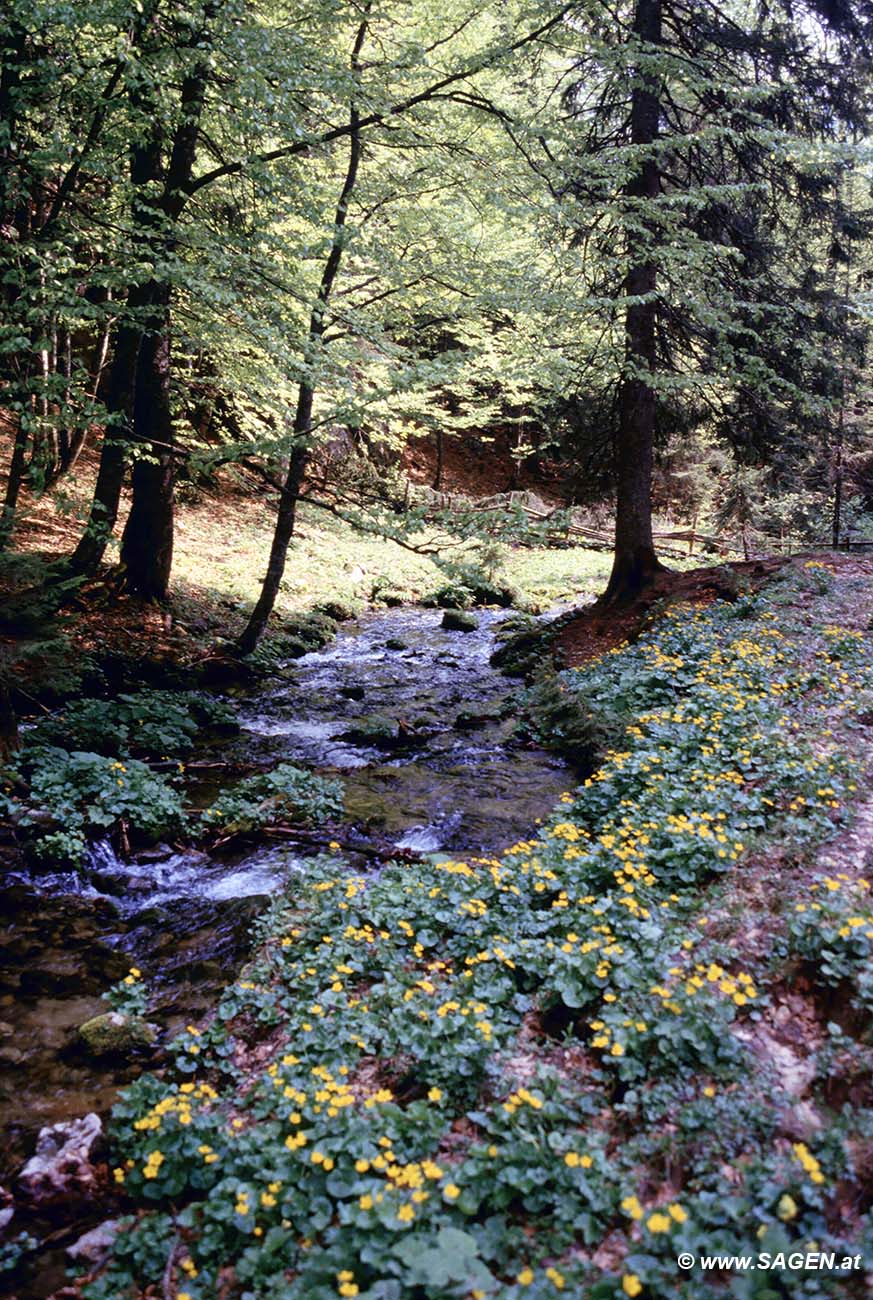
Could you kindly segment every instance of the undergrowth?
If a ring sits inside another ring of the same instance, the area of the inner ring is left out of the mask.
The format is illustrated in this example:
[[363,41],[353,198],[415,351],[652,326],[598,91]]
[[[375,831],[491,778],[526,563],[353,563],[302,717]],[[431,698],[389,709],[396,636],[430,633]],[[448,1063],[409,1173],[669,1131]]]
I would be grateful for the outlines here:
[[194,839],[245,834],[278,822],[319,823],[342,813],[342,784],[287,763],[233,783],[203,809],[191,809],[186,802],[186,759],[197,738],[239,730],[233,711],[225,702],[201,692],[154,691],[120,695],[114,699],[85,698],[68,704],[60,712],[42,719],[24,734],[22,746],[0,769],[0,814],[15,824],[20,845],[31,858],[73,867],[82,863],[93,840],[118,833],[126,843],[144,845],[172,835]]

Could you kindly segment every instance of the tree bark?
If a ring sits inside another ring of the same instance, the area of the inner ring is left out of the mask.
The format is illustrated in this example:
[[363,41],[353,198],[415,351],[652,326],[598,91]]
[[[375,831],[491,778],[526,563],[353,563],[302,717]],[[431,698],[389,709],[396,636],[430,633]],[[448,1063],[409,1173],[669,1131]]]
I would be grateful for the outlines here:
[[[657,396],[654,384],[657,356],[656,264],[652,256],[653,232],[635,229],[638,209],[646,202],[655,202],[660,194],[661,180],[658,160],[649,152],[643,152],[638,171],[624,188],[631,212],[631,227],[627,235],[628,268],[623,289],[628,300],[625,316],[625,365],[619,386],[615,468],[617,488],[614,562],[603,600],[611,603],[633,598],[663,567],[655,554],[652,533],[652,470]],[[631,95],[631,144],[645,148],[657,141],[660,110],[659,78],[643,65]],[[636,40],[650,47],[662,43],[662,0],[636,0],[633,29]]]
[[[107,417],[97,477],[87,526],[67,567],[75,574],[83,575],[93,573],[101,561],[117,520],[124,477],[126,450],[130,437],[138,355],[140,344],[140,328],[129,319],[117,327],[106,400]],[[146,286],[138,286],[129,291],[127,311],[136,311],[145,301]]]
[[0,550],[6,549],[14,527],[18,499],[25,472],[28,437],[26,418],[23,411],[19,413],[8,475],[2,515],[0,519]]
[[[97,478],[86,528],[67,566],[74,574],[85,575],[93,573],[101,562],[117,521],[125,472],[126,453],[132,434],[138,357],[153,290],[153,282],[145,280],[129,286],[116,329],[106,397],[106,421]],[[156,105],[149,90],[136,83],[127,88],[132,107],[149,125],[143,137],[134,141],[130,149],[129,172],[133,191],[130,214],[134,243],[144,259],[148,259],[154,243],[155,214],[145,194],[161,177],[164,136]],[[139,10],[134,32],[134,45],[140,51],[148,46],[148,35],[155,8],[153,4]]]
[[438,492],[442,490],[444,449],[444,433],[441,427],[438,427],[435,432],[436,454],[436,462],[435,473],[433,483],[433,490]]
[[[267,569],[260,593],[246,626],[237,643],[238,651],[242,656],[253,652],[264,631],[274,607],[284,573],[288,550],[295,526],[297,506],[309,456],[308,445],[295,446],[291,454],[288,471],[283,485]],[[302,434],[311,427],[311,416],[314,393],[310,387],[301,384],[294,429]]]
[[0,665],[0,762],[8,762],[19,747],[18,721],[13,706],[9,679],[3,665]]
[[170,396],[171,356],[169,310],[170,290],[168,285],[155,285],[153,289],[155,311],[150,330],[141,340],[137,364],[133,408],[134,441],[146,451],[134,464],[132,474],[132,503],[122,538],[121,560],[125,570],[125,584],[128,592],[147,600],[161,600],[166,597],[171,572],[174,536],[174,494],[173,427]]

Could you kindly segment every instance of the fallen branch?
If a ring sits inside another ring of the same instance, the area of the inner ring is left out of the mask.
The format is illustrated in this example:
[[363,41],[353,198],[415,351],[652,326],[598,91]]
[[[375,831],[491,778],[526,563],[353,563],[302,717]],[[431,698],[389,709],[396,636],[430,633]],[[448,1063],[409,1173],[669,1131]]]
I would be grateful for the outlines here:
[[265,833],[300,840],[307,843],[329,847],[334,844],[346,851],[374,858],[380,861],[398,861],[419,862],[425,860],[425,855],[416,850],[398,848],[394,846],[378,846],[364,839],[341,837],[335,834],[321,833],[294,827],[272,826],[265,829]]
[[162,1290],[163,1300],[173,1300],[176,1293],[173,1283],[173,1277],[175,1266],[182,1244],[178,1236],[174,1239],[169,1253],[162,1280]]
[[[322,848],[338,847],[346,852],[358,854],[383,862],[396,861],[418,862],[424,860],[424,855],[415,850],[398,848],[392,845],[376,844],[362,837],[351,836],[334,830],[319,830],[287,825],[272,825],[259,828],[257,835],[292,840]],[[238,830],[229,832],[205,846],[205,851],[212,852],[233,842],[250,836],[254,832]]]

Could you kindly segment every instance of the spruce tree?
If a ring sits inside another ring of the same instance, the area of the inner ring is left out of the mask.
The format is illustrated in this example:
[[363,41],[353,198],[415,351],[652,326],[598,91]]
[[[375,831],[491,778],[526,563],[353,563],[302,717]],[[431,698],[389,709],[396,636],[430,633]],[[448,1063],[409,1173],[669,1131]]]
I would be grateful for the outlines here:
[[614,357],[614,456],[616,491],[616,555],[604,602],[625,601],[650,582],[660,567],[651,538],[651,472],[656,433],[677,401],[703,398],[716,412],[739,391],[761,399],[800,393],[804,375],[785,374],[780,358],[781,347],[809,328],[804,299],[790,300],[774,272],[779,259],[759,257],[762,230],[772,245],[789,226],[786,211],[825,228],[833,216],[828,194],[844,151],[838,137],[845,124],[859,129],[866,109],[863,78],[867,23],[863,5],[812,6],[711,3],[707,0],[635,0],[617,10],[596,10],[566,103],[576,126],[574,146],[564,161],[568,189],[576,199],[575,238],[591,252],[592,310],[603,320],[602,344]]

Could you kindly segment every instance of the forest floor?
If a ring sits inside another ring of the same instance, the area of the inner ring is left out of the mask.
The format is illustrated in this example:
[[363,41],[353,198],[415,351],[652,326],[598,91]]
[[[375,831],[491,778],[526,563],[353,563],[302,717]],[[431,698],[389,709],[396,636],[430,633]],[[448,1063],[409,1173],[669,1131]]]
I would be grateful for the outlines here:
[[[124,650],[127,645],[185,659],[206,647],[215,635],[232,636],[241,630],[258,593],[272,538],[275,507],[267,489],[245,476],[224,470],[213,489],[195,489],[183,484],[177,505],[173,579],[168,609],[148,607],[119,595],[113,565],[117,560],[117,539],[107,554],[108,567],[99,581],[85,584],[71,618],[85,649],[97,642]],[[427,602],[450,578],[435,559],[348,523],[313,504],[303,502],[276,608],[275,627],[287,616],[332,601],[356,611],[372,606]],[[40,582],[45,564],[71,553],[79,537],[96,470],[96,455],[86,448],[76,474],[42,497],[25,494],[14,539],[14,548],[0,564],[0,595],[6,597]],[[503,546],[500,578],[518,589],[526,605],[535,610],[596,594],[605,584],[610,565],[610,554],[585,547]],[[457,545],[456,538],[445,554],[456,562],[472,558],[473,545]],[[451,482],[474,489],[480,480],[476,473],[463,480],[458,469]],[[428,461],[420,455],[414,473],[427,476]],[[118,534],[129,504],[124,500]]]
[[[172,585],[167,609],[147,606],[118,594],[117,542],[129,504],[125,495],[115,539],[107,553],[107,568],[98,581],[85,583],[69,618],[83,650],[98,644],[124,653],[127,648],[184,661],[205,650],[215,636],[230,637],[240,632],[259,591],[272,537],[275,504],[269,489],[243,472],[226,469],[211,488],[179,485]],[[421,553],[340,519],[313,503],[302,503],[272,626],[292,615],[326,603],[338,603],[351,611],[401,603],[427,603],[450,580],[451,564],[473,560],[475,547],[452,540],[441,558]],[[0,599],[40,583],[45,565],[71,553],[79,538],[96,475],[97,455],[89,444],[72,474],[42,497],[25,491],[11,550],[0,562]],[[582,546],[546,546],[512,543],[500,546],[499,578],[517,591],[526,608],[537,612],[565,602],[589,601],[605,587],[611,564],[610,552]],[[463,456],[449,443],[445,469],[447,489],[479,496],[512,480],[512,459],[491,449],[487,456]],[[413,482],[432,482],[434,452],[428,443],[411,447],[403,467]],[[528,481],[550,504],[560,504],[560,484],[554,474]],[[701,556],[669,560],[676,570],[695,569]],[[0,418],[0,464],[9,432]]]
[[[171,1068],[133,1084],[115,1115],[115,1179],[133,1216],[108,1265],[95,1268],[83,1292],[93,1300],[162,1293],[181,1300],[244,1294],[303,1300],[443,1300],[450,1297],[688,1300],[867,1296],[873,1262],[863,1224],[873,1196],[870,871],[873,560],[823,556],[797,559],[729,602],[700,599],[666,609],[636,639],[560,672],[561,688],[620,727],[620,739],[531,835],[491,858],[435,856],[362,876],[336,850],[312,859],[299,893],[269,910],[252,963],[226,991],[216,1012],[168,1045]],[[753,1264],[699,1267],[704,1255],[745,1258]]]

